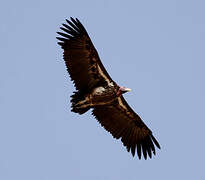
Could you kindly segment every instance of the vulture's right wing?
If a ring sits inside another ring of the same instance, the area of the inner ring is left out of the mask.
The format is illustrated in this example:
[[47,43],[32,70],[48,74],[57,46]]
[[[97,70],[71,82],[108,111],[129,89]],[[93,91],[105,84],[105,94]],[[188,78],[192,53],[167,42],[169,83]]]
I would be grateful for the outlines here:
[[120,96],[117,101],[115,105],[111,106],[94,107],[93,114],[103,127],[112,134],[114,138],[119,139],[120,137],[123,144],[123,145],[127,147],[128,152],[131,150],[133,156],[135,155],[135,151],[137,147],[137,153],[140,160],[141,157],[141,153],[143,152],[144,157],[146,160],[148,154],[150,158],[152,157],[152,153],[155,154],[155,145],[159,148],[161,148],[159,144],[152,134],[151,130],[145,125],[141,119],[129,106],[123,97],[124,96]]

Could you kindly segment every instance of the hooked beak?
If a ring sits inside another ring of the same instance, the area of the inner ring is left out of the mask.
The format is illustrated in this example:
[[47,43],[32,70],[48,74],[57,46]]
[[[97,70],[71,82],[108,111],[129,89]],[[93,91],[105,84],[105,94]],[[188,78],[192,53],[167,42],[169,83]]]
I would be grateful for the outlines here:
[[124,91],[129,92],[132,90],[129,88],[124,88]]
[[127,92],[130,92],[132,90],[130,88],[122,87],[120,87],[117,93],[117,96],[121,96],[119,95],[123,94]]

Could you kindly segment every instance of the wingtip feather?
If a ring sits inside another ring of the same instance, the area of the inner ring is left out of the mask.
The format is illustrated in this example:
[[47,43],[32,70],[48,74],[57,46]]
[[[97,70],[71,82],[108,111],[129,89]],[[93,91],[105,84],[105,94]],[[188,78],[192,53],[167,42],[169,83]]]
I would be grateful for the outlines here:
[[156,146],[160,149],[161,149],[161,148],[158,142],[152,134],[151,137]]

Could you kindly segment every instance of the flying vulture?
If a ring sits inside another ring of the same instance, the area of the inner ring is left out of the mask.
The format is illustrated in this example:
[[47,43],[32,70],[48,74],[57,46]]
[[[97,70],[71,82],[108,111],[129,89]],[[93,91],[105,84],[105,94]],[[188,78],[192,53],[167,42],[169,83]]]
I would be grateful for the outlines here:
[[160,149],[160,145],[152,134],[152,132],[145,124],[137,114],[133,111],[124,98],[122,94],[123,94],[131,90],[119,85],[114,81],[112,79],[104,67],[94,46],[86,30],[79,20],[71,17],[70,20],[66,20],[66,24],[63,23],[60,29],[64,32],[56,32],[62,37],[56,37],[59,41],[58,43],[64,51],[64,58],[68,73],[70,74],[71,79],[74,83],[76,90],[71,97],[72,111],[79,114],[82,114],[86,112],[90,109],[92,110],[92,114],[106,130],[110,132],[114,138],[121,139],[122,143],[126,147],[128,152],[130,151],[134,157],[136,149],[140,160],[143,153],[145,159],[147,159],[147,155],[151,158],[153,153],[155,156],[155,146]]

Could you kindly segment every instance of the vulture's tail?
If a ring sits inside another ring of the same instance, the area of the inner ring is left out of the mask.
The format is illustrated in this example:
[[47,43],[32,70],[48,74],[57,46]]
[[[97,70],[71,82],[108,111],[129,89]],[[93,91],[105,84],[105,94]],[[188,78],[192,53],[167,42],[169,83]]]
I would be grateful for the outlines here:
[[82,114],[86,112],[90,109],[88,102],[86,101],[84,96],[78,92],[74,92],[73,96],[72,94],[71,97],[71,104],[72,102],[71,109],[72,107],[71,111],[77,113]]

